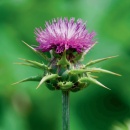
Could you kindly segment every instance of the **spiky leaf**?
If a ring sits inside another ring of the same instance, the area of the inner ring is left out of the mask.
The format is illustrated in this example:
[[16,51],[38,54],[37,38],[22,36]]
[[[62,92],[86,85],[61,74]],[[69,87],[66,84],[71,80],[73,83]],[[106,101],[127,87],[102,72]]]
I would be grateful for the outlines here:
[[84,69],[72,69],[74,70],[69,70],[69,73],[72,74],[81,74],[87,71]]
[[22,41],[25,45],[35,52],[35,53],[39,55],[43,58],[48,61],[50,61],[50,59],[45,55],[39,51],[35,49],[31,46],[25,42],[23,41]]
[[86,68],[87,72],[93,72],[102,73],[106,73],[118,76],[122,76],[119,74],[115,73],[108,70],[103,69],[99,68],[87,68],[87,70]]
[[89,62],[85,65],[85,69],[87,66],[93,65],[100,62],[113,58],[117,57],[118,56],[110,56],[112,57],[108,57],[95,60]]
[[48,66],[43,63],[41,63],[34,61],[20,58],[22,60],[28,63],[16,63],[18,64],[25,65],[37,68],[44,70],[42,69],[48,69],[49,71],[49,67],[46,67]]
[[43,77],[37,87],[37,90],[41,85],[41,83],[42,85],[45,81],[55,79],[59,77],[58,74],[49,74],[51,75],[47,75]]
[[37,75],[39,76],[35,76],[27,78],[26,78],[22,80],[12,84],[13,85],[15,85],[23,82],[32,81],[40,81],[42,78],[42,76],[41,76]]
[[90,82],[96,84],[109,90],[110,90],[110,89],[95,79],[91,77],[82,77],[84,78],[80,78],[79,81],[80,82],[85,83],[86,82]]

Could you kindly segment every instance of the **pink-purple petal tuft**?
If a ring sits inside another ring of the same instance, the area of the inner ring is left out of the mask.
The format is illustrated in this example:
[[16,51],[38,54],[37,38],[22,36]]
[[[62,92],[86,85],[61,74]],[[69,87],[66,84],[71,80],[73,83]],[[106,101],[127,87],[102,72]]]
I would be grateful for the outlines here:
[[76,21],[75,22],[75,18],[71,18],[69,21],[68,18],[61,19],[63,18],[52,19],[52,23],[50,22],[46,22],[46,27],[44,30],[41,28],[36,28],[35,32],[36,36],[36,39],[39,44],[37,48],[37,49],[42,51],[44,52],[49,51],[52,49],[54,49],[56,53],[61,53],[65,51],[63,50],[72,50],[70,49],[77,51],[78,53],[87,52],[93,46],[95,42],[93,39],[95,35],[95,32],[88,33],[88,31],[86,28],[86,23],[79,19]]

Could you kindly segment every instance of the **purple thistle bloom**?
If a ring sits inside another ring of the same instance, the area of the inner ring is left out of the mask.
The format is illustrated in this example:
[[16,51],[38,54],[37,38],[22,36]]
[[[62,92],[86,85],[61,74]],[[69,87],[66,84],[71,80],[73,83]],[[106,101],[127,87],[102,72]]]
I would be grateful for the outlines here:
[[72,17],[69,21],[67,18],[61,19],[63,18],[52,19],[52,23],[48,22],[46,22],[46,27],[44,30],[41,28],[36,28],[35,35],[36,33],[36,41],[40,43],[37,49],[42,51],[43,52],[49,51],[52,49],[53,49],[57,52],[55,53],[61,53],[65,51],[63,50],[73,50],[79,53],[86,52],[95,44],[95,41],[93,41],[93,37],[95,36],[95,32],[88,33],[88,31],[86,28],[86,23],[79,19],[75,22],[75,19],[73,18]]

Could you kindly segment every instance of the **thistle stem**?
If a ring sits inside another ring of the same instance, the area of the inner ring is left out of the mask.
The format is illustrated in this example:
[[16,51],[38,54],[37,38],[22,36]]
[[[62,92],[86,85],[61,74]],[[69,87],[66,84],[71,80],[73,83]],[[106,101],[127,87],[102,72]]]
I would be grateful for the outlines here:
[[69,130],[69,91],[62,91],[62,130]]

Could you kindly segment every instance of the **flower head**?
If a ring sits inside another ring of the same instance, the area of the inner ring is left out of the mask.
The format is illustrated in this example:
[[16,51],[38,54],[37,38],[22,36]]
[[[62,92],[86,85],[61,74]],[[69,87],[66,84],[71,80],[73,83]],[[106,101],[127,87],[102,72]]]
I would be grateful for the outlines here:
[[39,41],[39,47],[38,45],[37,49],[42,51],[43,52],[49,51],[52,49],[54,49],[56,53],[61,53],[65,51],[63,50],[71,50],[75,51],[79,53],[86,52],[92,47],[95,42],[94,40],[93,42],[93,37],[95,36],[95,32],[88,33],[88,31],[86,28],[86,24],[80,19],[79,18],[76,22],[74,18],[71,18],[69,21],[67,18],[61,19],[63,18],[52,19],[52,23],[50,22],[46,22],[46,27],[44,30],[41,28],[36,28],[35,35],[36,33],[36,39],[38,43]]
[[[116,57],[116,56],[109,57],[95,60],[93,60],[85,64],[80,63],[80,59],[83,59],[84,54],[90,49],[92,48],[95,43],[93,39],[94,35],[95,37],[95,32],[88,33],[88,31],[84,22],[80,19],[78,19],[75,23],[75,21],[74,17],[69,20],[66,18],[63,19],[61,18],[58,19],[54,19],[53,18],[52,23],[48,22],[46,23],[46,27],[44,30],[41,28],[37,28],[35,32],[36,36],[36,40],[39,42],[39,46],[37,48],[33,48],[33,47],[24,42],[25,46],[26,45],[36,53],[47,61],[47,63],[46,64],[35,61],[23,59],[21,59],[21,60],[25,61],[17,64],[19,64],[29,66],[40,69],[43,73],[43,74],[27,78],[20,81],[16,83],[15,84],[28,81],[38,81],[39,83],[37,87],[38,89],[44,82],[50,90],[56,90],[69,91],[76,92],[83,89],[83,88],[88,87],[90,83],[93,83],[105,88],[109,89],[97,80],[97,76],[93,75],[96,73],[105,73],[112,74],[117,76],[121,76],[120,75],[110,71],[104,69],[93,67],[90,66],[95,64],[108,59]],[[49,57],[44,53],[42,52],[46,52],[47,50],[50,54]]]

